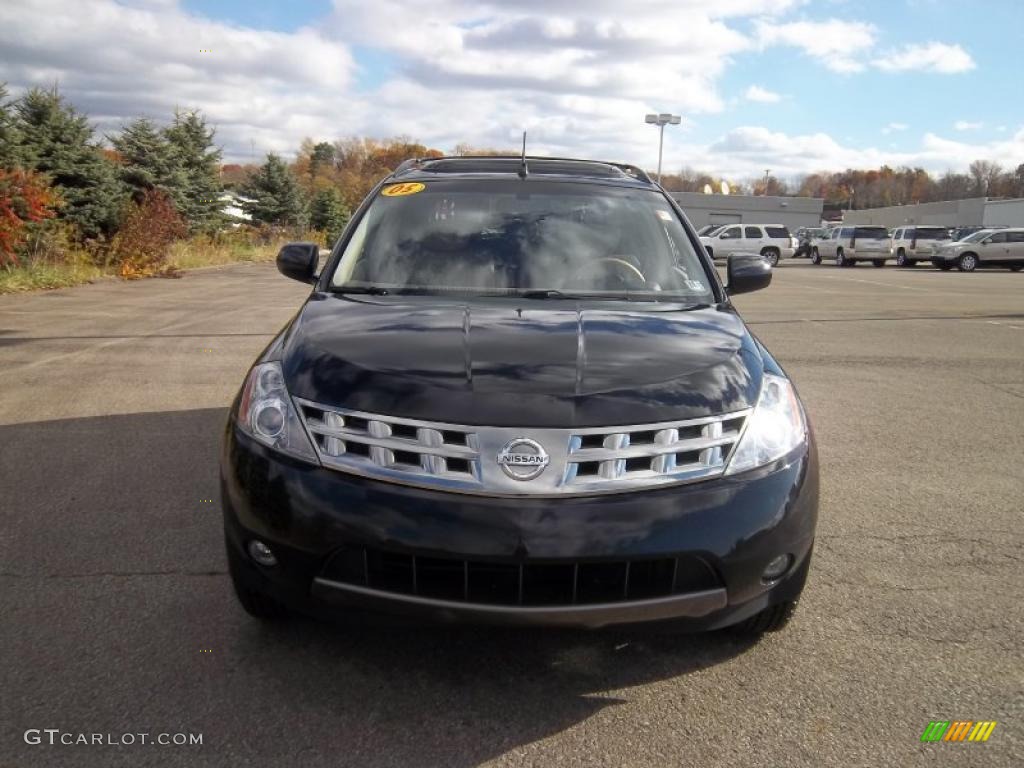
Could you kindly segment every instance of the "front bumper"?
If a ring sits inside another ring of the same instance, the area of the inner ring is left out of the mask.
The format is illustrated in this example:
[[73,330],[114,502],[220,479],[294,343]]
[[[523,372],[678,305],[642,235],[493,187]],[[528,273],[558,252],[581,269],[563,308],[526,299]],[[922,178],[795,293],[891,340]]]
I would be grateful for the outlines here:
[[[560,498],[499,498],[462,495],[382,483],[299,462],[271,451],[240,432],[228,423],[222,453],[222,498],[227,545],[236,578],[295,609],[310,613],[398,614],[417,620],[467,621],[476,623],[595,627],[671,622],[683,629],[711,629],[735,623],[775,603],[797,598],[806,578],[818,508],[818,468],[812,436],[808,445],[775,464],[735,476],[639,492]],[[467,562],[467,573],[481,564],[518,573],[520,582],[538,566],[558,568],[572,562],[578,572],[614,562],[647,563],[666,557],[677,563],[704,563],[709,576],[678,592],[634,599],[627,595],[578,603],[574,581],[572,598],[549,606],[478,600],[470,594],[442,597],[337,577],[332,569],[340,552],[354,549],[417,562]],[[247,543],[255,537],[270,545],[279,563],[270,569],[256,565],[246,554]],[[760,580],[765,567],[774,557],[791,553],[794,564],[780,580],[768,585]]]

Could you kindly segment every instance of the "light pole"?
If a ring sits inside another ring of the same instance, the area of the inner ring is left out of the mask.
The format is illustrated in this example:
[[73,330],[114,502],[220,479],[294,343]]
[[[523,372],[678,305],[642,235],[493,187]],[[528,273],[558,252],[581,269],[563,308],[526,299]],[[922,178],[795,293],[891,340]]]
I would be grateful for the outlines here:
[[770,169],[765,169],[764,196],[768,196],[768,192],[770,173]]
[[659,149],[657,175],[658,183],[661,183],[662,152],[663,148],[663,138],[665,125],[678,125],[682,121],[680,116],[667,113],[662,113],[658,114],[647,114],[645,117],[645,123],[652,124],[659,126]]

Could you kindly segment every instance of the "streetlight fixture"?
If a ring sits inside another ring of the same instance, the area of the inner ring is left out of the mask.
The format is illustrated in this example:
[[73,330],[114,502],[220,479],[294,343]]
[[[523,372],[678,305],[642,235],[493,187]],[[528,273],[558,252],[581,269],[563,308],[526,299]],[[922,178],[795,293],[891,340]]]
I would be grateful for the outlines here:
[[662,155],[664,128],[667,125],[678,125],[681,121],[681,116],[675,115],[668,113],[662,113],[658,114],[647,114],[645,117],[645,123],[659,126],[659,150],[657,176],[659,185],[661,182]]

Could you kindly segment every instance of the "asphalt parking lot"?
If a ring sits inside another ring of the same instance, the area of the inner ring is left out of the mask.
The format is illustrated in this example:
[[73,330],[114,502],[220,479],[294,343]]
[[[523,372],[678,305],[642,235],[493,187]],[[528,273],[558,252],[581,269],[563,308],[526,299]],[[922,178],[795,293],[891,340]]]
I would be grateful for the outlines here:
[[[270,264],[192,272],[182,279],[114,282],[0,300],[0,766],[287,765],[473,766],[478,765],[1024,765],[1024,534],[1024,273],[815,267],[804,261],[782,263],[769,290],[736,299],[744,316],[797,382],[819,436],[823,493],[814,566],[796,618],[787,630],[752,645],[722,635],[680,636],[348,626],[300,620],[268,627],[249,619],[234,602],[225,571],[217,495],[217,445],[228,405],[250,362],[300,304],[305,288],[278,276]],[[26,745],[24,731],[47,728],[78,733],[201,732],[202,746]],[[919,743],[929,720],[997,720],[987,744]]]

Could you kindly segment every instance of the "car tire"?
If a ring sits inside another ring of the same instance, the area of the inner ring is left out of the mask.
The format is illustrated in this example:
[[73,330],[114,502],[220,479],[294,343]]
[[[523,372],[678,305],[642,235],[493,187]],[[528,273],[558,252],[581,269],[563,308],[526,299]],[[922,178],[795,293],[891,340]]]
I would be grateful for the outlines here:
[[905,252],[903,248],[899,248],[897,252],[896,259],[896,263],[898,267],[904,267],[908,266]]
[[777,266],[780,258],[780,254],[778,250],[774,248],[764,248],[761,252],[762,257],[766,259],[773,268]]
[[767,632],[776,632],[781,630],[788,624],[796,609],[799,601],[786,601],[769,607],[728,628],[731,632],[743,635],[760,635]]
[[228,544],[228,558],[229,573],[237,600],[245,611],[251,616],[266,621],[280,621],[288,616],[288,610],[282,603],[264,594],[253,589],[247,585],[243,576],[243,566],[239,561],[239,557],[234,551],[232,545]]
[[1023,268],[1024,270],[1024,265],[1018,264],[1014,264],[1016,265],[1012,265],[1008,268],[1013,272],[1020,272]]
[[810,259],[812,264],[816,265],[820,265],[822,260],[819,252],[817,248],[814,248],[811,253]]
[[874,259],[876,260],[872,260],[872,264],[876,267],[878,268],[882,268],[886,265],[884,264],[886,263],[884,259]]
[[850,265],[850,263],[847,259],[842,249],[838,249],[836,255],[836,266],[841,267],[846,267]]
[[961,254],[957,261],[957,266],[960,272],[972,272],[976,270],[978,266],[978,259],[976,255],[972,253],[964,253],[966,254]]

